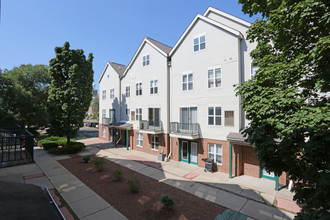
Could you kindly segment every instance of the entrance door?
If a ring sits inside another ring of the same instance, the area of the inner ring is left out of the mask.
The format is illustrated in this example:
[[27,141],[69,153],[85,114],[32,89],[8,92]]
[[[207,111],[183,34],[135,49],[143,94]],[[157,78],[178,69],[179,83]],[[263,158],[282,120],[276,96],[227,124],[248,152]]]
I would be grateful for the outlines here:
[[198,164],[198,144],[199,143],[186,140],[181,140],[180,143],[180,161],[193,164]]
[[191,130],[191,124],[196,123],[197,123],[197,107],[188,107],[186,108],[180,108],[180,123],[182,123],[182,129],[185,130]]

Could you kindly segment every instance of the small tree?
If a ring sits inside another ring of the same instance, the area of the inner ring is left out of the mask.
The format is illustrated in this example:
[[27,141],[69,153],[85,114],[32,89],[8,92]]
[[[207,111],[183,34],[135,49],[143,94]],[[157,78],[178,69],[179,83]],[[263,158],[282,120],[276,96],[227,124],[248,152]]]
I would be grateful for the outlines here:
[[87,60],[84,54],[84,51],[80,49],[74,50],[69,50],[70,46],[68,42],[66,42],[63,47],[55,47],[56,58],[51,59],[50,62],[49,70],[51,77],[51,83],[49,91],[48,106],[51,118],[51,123],[56,134],[62,136],[67,136],[67,144],[70,144],[70,138],[76,135],[80,127],[82,127],[84,118],[92,99],[92,95],[93,71],[92,67],[93,55],[90,53]]

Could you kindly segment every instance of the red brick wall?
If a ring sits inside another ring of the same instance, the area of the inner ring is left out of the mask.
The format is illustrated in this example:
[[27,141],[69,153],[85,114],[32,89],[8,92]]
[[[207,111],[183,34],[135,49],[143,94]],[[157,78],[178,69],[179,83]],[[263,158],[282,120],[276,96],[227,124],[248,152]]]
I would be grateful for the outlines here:
[[137,146],[136,143],[136,139],[137,135],[135,134],[139,133],[137,130],[133,130],[132,133],[132,135],[130,137],[130,145],[131,149],[132,149],[155,155],[162,152],[163,151],[167,156],[169,152],[169,135],[167,134],[159,134],[154,136],[159,136],[159,148],[160,149],[156,150],[151,149],[151,136],[153,136],[153,135],[144,133],[141,133],[143,136],[143,147]]
[[241,146],[242,150],[242,154],[243,172],[242,170],[243,175],[247,175],[259,178],[260,174],[260,164],[256,154],[253,147],[251,146]]
[[102,129],[103,131],[103,127],[102,124],[99,124],[99,139],[105,140],[108,141],[110,140],[109,135],[109,128],[108,127],[104,127],[106,128],[106,137],[104,138],[102,134],[103,134]]
[[288,179],[287,173],[283,172],[282,172],[281,176],[279,178],[279,184],[286,185],[288,185],[288,182],[287,177]]

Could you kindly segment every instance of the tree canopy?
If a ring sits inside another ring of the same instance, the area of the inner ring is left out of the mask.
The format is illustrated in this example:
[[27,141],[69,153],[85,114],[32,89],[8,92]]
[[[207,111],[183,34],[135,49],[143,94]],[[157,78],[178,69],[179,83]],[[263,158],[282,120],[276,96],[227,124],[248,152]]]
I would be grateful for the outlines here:
[[246,118],[251,121],[244,132],[249,142],[254,145],[262,167],[279,175],[284,171],[288,173],[290,179],[295,182],[293,190],[295,194],[294,199],[304,206],[296,219],[329,219],[330,199],[330,100],[330,67],[329,63],[330,51],[330,2],[326,0],[303,0],[299,1],[283,0],[264,1],[260,0],[238,0],[242,5],[243,12],[252,15],[261,14],[263,19],[258,19],[250,26],[247,37],[251,41],[257,42],[256,49],[252,51],[253,64],[259,67],[254,78],[241,84],[237,89],[237,95],[242,96],[242,104],[246,114]]
[[15,67],[11,70],[0,70],[0,123],[7,123],[5,124],[16,123],[24,127],[43,125],[48,122],[48,116],[46,106],[47,106],[48,88],[50,81],[50,77],[48,73],[48,67],[44,65],[34,65],[28,64]]
[[51,123],[56,134],[60,136],[67,136],[68,144],[70,143],[70,138],[76,135],[79,128],[83,126],[83,120],[90,104],[92,99],[93,68],[92,67],[93,55],[90,53],[87,60],[82,49],[71,50],[68,42],[66,42],[63,47],[56,47],[55,49],[56,57],[50,60],[49,70],[51,77],[51,83],[49,91],[48,103],[48,107],[51,118]]

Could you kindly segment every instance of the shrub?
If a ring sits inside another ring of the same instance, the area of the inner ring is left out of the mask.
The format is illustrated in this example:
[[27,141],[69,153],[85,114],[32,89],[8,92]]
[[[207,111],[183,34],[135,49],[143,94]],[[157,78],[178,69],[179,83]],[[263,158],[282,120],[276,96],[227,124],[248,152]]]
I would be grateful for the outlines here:
[[43,140],[55,141],[56,142],[61,138],[57,136],[52,136],[44,139]]
[[98,157],[99,158],[95,158],[94,161],[94,166],[95,166],[97,170],[101,171],[105,166],[106,162],[104,158]]
[[140,180],[135,177],[130,179],[127,182],[128,185],[131,191],[131,192],[136,193],[140,192]]
[[123,177],[123,173],[122,170],[118,169],[114,169],[112,172],[113,180],[116,182],[120,181]]
[[174,198],[170,195],[166,194],[162,194],[161,197],[161,201],[167,209],[168,208],[173,208],[175,204]]
[[[57,141],[58,145],[63,146],[63,147],[66,146],[67,140],[67,138],[65,137],[60,137]],[[76,141],[71,139],[70,142],[70,144],[75,143],[76,143]]]
[[91,157],[88,155],[84,156],[82,158],[85,163],[88,163],[90,161]]
[[70,145],[67,145],[62,148],[61,149],[62,153],[73,154],[74,154],[80,151],[84,148],[85,148],[85,144],[84,143],[76,142],[71,142]]
[[[70,145],[66,146],[67,138],[65,137],[64,137],[53,136],[49,137],[39,141],[39,145],[51,153],[56,154],[73,154],[78,152],[84,148],[85,148],[85,144],[78,142],[74,141],[76,140],[71,140],[71,141]],[[62,146],[62,148],[59,148],[59,146]]]

